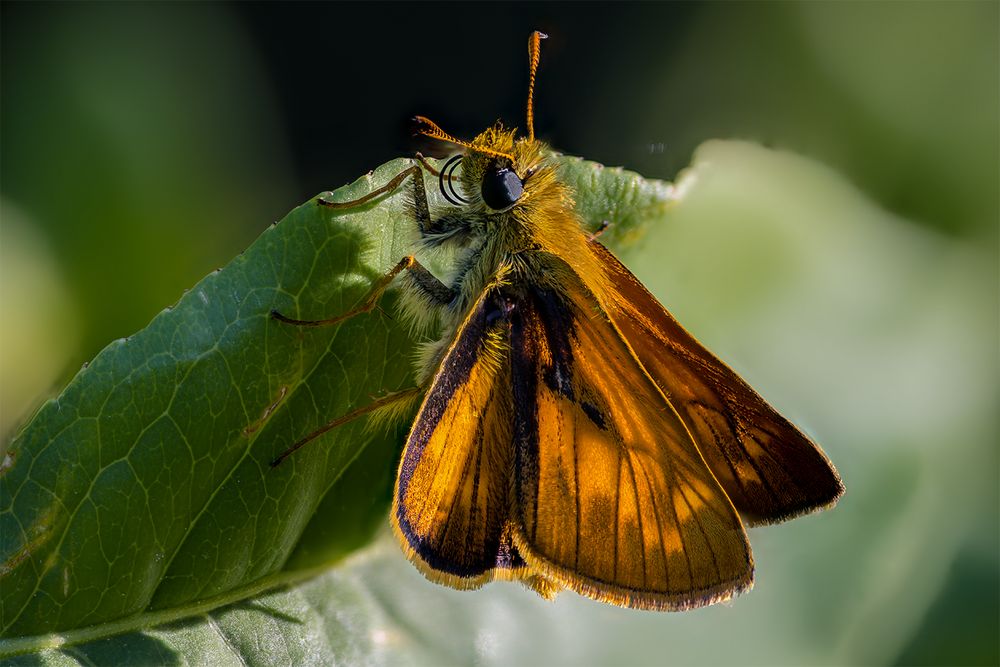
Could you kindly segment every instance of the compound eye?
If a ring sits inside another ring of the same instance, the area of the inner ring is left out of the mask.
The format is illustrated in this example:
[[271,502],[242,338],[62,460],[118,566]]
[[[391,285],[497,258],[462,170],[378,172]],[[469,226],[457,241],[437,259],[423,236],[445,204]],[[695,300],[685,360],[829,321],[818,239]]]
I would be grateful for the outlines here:
[[523,195],[523,182],[514,171],[509,168],[505,167],[487,171],[483,178],[481,186],[481,192],[483,200],[492,210],[504,210],[513,205]]

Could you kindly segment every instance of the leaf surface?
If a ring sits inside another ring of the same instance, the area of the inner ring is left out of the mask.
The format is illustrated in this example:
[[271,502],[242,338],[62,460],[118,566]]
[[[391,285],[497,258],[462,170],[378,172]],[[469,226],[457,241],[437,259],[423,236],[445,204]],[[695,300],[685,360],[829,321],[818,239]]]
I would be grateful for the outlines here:
[[[109,636],[179,621],[192,642],[220,622],[213,610],[312,575],[365,544],[384,521],[407,420],[386,429],[368,429],[363,418],[338,427],[272,470],[268,462],[294,442],[326,422],[390,393],[414,386],[411,361],[417,341],[392,315],[394,294],[386,294],[380,308],[330,328],[297,328],[270,319],[271,308],[301,320],[342,314],[363,301],[373,282],[411,250],[417,231],[405,211],[405,193],[400,189],[359,208],[333,211],[309,201],[295,209],[225,268],[210,274],[136,335],[113,342],[76,376],[59,396],[45,404],[8,447],[0,471],[0,655]],[[666,213],[672,194],[671,186],[574,158],[559,157],[563,178],[577,189],[577,210],[592,228],[611,222],[606,241],[631,237]],[[339,202],[358,199],[408,166],[409,160],[396,160],[326,197]],[[431,178],[426,179],[433,206],[442,204]],[[354,613],[346,601],[338,613]]]

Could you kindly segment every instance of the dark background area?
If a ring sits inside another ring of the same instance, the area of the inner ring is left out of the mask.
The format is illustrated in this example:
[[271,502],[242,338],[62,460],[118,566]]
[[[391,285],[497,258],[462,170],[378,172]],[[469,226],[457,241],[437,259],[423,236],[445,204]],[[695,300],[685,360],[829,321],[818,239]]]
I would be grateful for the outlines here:
[[[692,4],[613,5],[586,3],[483,5],[454,3],[354,4],[343,6],[250,4],[237,8],[254,39],[277,90],[283,116],[295,121],[288,126],[296,169],[308,193],[354,178],[358,170],[342,164],[331,164],[330,155],[365,155],[376,163],[413,152],[417,143],[409,119],[416,114],[427,116],[456,136],[470,138],[497,119],[523,129],[527,83],[526,36],[536,29],[546,33],[536,101],[538,136],[570,154],[583,154],[607,164],[623,164],[654,177],[670,178],[686,163],[694,146],[689,140],[651,158],[649,146],[669,140],[666,134],[644,138],[627,131],[633,112],[646,99],[643,81],[632,74],[640,64],[668,56],[696,7]],[[606,139],[596,149],[586,137],[587,118],[603,118]],[[330,81],[326,73],[340,72]]]

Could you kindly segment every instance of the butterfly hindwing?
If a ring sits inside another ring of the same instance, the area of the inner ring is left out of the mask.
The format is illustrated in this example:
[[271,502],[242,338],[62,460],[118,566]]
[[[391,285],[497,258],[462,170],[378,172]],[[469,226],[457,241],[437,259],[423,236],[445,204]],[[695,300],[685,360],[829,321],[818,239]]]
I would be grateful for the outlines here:
[[565,292],[529,286],[511,314],[511,378],[513,382],[515,467],[514,542],[531,567],[561,584],[595,598],[641,608],[682,609],[726,598],[751,585],[753,566],[748,543],[737,513],[700,455],[684,425],[581,283],[574,284]]
[[844,490],[839,476],[819,447],[761,398],[747,383],[696,341],[606,248],[595,242],[591,244],[614,288],[608,311],[644,367],[686,423],[704,457],[744,520],[751,525],[776,522],[833,505]]

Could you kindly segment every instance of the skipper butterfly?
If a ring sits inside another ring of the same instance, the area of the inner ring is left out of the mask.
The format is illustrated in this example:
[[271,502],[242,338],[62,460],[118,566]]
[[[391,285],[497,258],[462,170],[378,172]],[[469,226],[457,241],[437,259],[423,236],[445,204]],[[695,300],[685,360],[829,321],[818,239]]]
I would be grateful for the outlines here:
[[[328,430],[364,414],[384,412],[423,398],[399,465],[391,516],[393,530],[408,557],[429,579],[461,589],[476,588],[492,580],[520,580],[547,598],[566,587],[591,598],[629,607],[662,610],[687,609],[723,600],[752,586],[754,562],[744,526],[773,523],[834,505],[844,490],[840,478],[822,450],[682,328],[621,262],[588,231],[574,210],[572,190],[558,177],[551,151],[533,135],[533,93],[542,33],[529,37],[530,67],[526,137],[497,125],[465,143],[418,116],[420,133],[464,149],[438,170],[422,159],[364,198],[349,202],[319,202],[336,210],[356,207],[412,182],[410,205],[424,247],[450,247],[458,251],[453,276],[444,283],[410,255],[378,282],[361,308],[324,321],[295,320],[273,312],[275,319],[300,326],[334,325],[374,307],[384,290],[401,275],[405,311],[417,319],[438,315],[443,333],[420,357],[420,388],[394,394],[334,420],[289,448],[273,464]],[[434,219],[427,203],[424,172],[434,175],[450,207]]]

